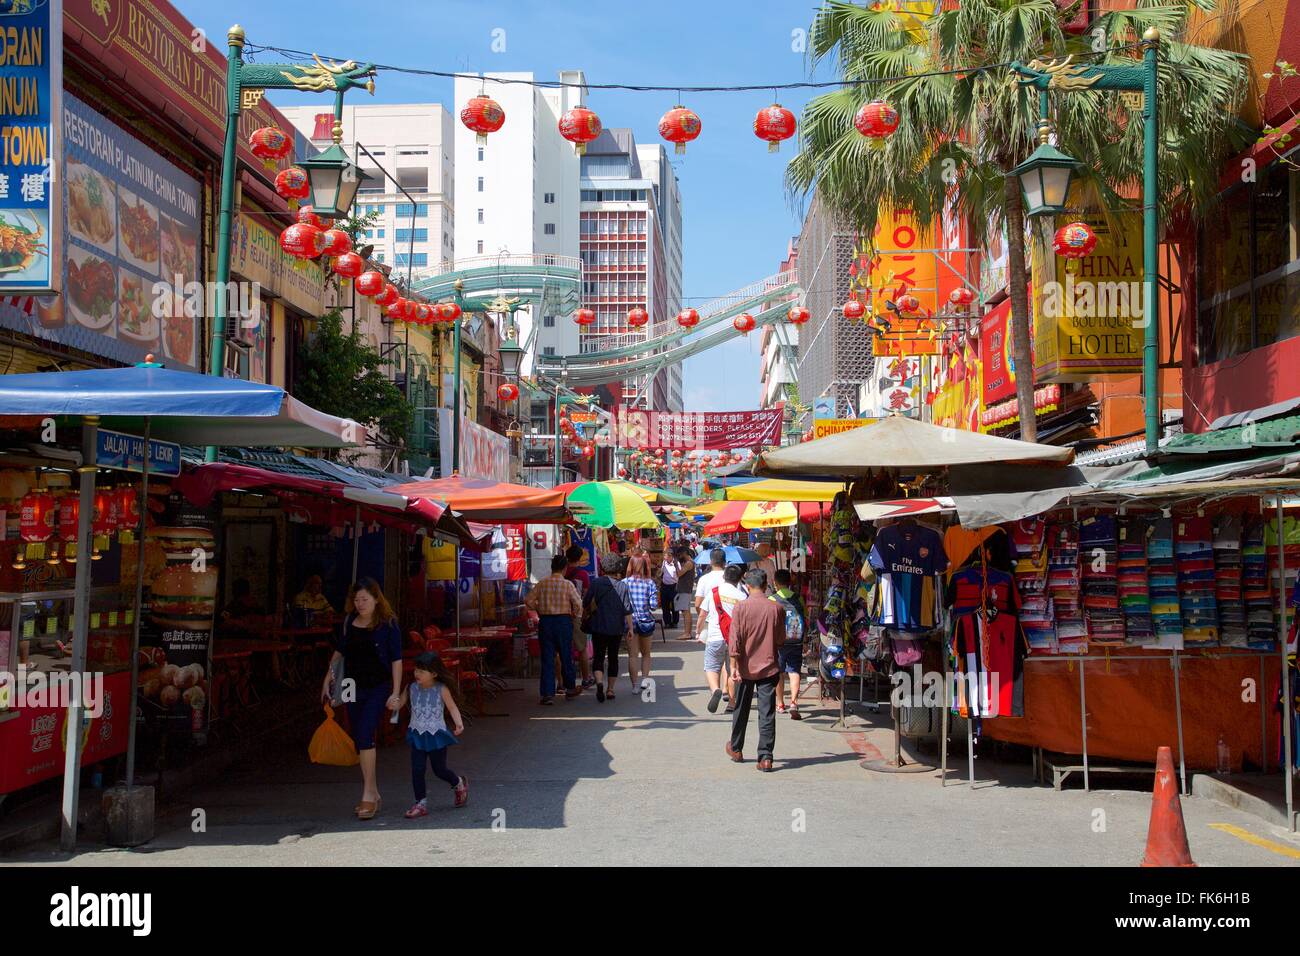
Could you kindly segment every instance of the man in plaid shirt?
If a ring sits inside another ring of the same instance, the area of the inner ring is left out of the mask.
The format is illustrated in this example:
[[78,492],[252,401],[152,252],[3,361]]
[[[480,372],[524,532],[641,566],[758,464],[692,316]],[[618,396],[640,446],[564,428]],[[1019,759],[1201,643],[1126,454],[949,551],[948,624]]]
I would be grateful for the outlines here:
[[583,612],[582,602],[575,585],[564,576],[569,563],[563,553],[552,558],[551,574],[530,591],[525,601],[526,606],[539,615],[539,635],[541,666],[540,684],[541,704],[552,705],[555,692],[555,655],[559,653],[567,700],[581,695],[581,689],[577,687],[572,648],[574,629],[580,626]]

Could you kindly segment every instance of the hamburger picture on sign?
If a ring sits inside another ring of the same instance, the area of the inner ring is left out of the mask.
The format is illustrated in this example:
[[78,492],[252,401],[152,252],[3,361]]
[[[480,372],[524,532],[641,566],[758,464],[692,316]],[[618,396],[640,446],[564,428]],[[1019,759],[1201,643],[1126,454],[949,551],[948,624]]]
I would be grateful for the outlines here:
[[165,515],[146,532],[144,584],[140,633],[138,700],[140,715],[164,732],[202,734],[206,731],[211,667],[211,648],[218,581],[213,517],[173,494],[166,500]]

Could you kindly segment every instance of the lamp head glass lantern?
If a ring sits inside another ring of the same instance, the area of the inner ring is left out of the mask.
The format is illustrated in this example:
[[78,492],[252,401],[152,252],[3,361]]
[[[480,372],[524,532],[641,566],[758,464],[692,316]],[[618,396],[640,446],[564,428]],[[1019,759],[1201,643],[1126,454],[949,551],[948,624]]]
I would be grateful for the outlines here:
[[1049,144],[1040,144],[1026,160],[1010,172],[1020,180],[1026,216],[1057,214],[1065,210],[1073,176],[1082,166],[1079,162]]
[[346,218],[362,182],[370,177],[350,160],[340,145],[335,144],[316,156],[299,161],[298,165],[306,171],[310,188],[310,203],[314,212],[319,216],[334,219]]
[[515,338],[511,337],[504,340],[499,347],[499,352],[502,374],[508,378],[513,378],[518,376],[524,351],[518,344]]

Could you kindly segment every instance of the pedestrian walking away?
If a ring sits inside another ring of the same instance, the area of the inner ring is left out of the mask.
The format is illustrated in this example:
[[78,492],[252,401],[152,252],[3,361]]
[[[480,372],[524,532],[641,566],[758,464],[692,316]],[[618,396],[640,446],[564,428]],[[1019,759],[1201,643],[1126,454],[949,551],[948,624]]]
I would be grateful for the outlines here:
[[[798,708],[798,699],[801,683],[804,652],[804,637],[807,631],[806,616],[803,604],[795,589],[792,573],[787,569],[778,569],[775,575],[775,590],[771,598],[781,606],[785,616],[785,639],[779,651],[779,672],[777,696],[777,713],[787,712],[793,720],[800,720],[802,716]],[[790,703],[787,708],[784,702],[784,694],[787,677],[790,684]]]
[[677,584],[680,572],[677,555],[670,551],[665,554],[660,571],[660,605],[662,609],[664,629],[675,629],[680,621],[676,606],[676,599]]
[[588,625],[593,643],[593,667],[597,700],[600,704],[615,697],[614,684],[618,674],[618,656],[620,644],[626,637],[631,647],[633,639],[633,608],[627,585],[617,577],[623,560],[616,554],[606,554],[601,563],[602,575],[593,582],[586,604]]
[[321,698],[327,704],[341,688],[335,686],[336,681],[351,680],[356,699],[347,702],[350,731],[357,749],[363,778],[362,797],[353,810],[359,819],[368,820],[376,816],[382,805],[376,777],[376,735],[385,710],[396,712],[401,707],[402,657],[401,633],[394,613],[377,582],[366,577],[353,585],[346,599],[344,625],[322,685]]
[[710,695],[707,707],[710,713],[715,713],[725,692],[728,702],[728,713],[733,709],[735,697],[735,691],[727,676],[730,638],[733,613],[737,605],[745,599],[745,594],[739,586],[743,573],[740,566],[734,565],[723,569],[723,581],[709,593],[705,610],[706,621],[703,639],[705,643],[704,668]]
[[[409,819],[426,816],[428,812],[425,765],[431,766],[435,775],[453,789],[453,806],[464,807],[468,799],[468,780],[447,768],[447,750],[459,742],[457,738],[465,731],[453,688],[454,681],[438,653],[427,651],[417,656],[413,663],[413,683],[402,692],[402,704],[410,702],[410,715],[407,734],[411,755],[412,779],[415,801],[404,815]],[[446,715],[451,717],[451,731],[447,728]]]
[[538,583],[528,594],[524,605],[539,615],[538,633],[540,648],[540,704],[552,705],[556,690],[556,655],[559,659],[566,700],[581,694],[581,688],[576,685],[576,674],[572,655],[573,635],[580,626],[583,610],[582,601],[574,584],[565,577],[569,562],[564,554],[558,554],[552,559],[551,574]]
[[678,640],[697,640],[694,623],[693,606],[697,574],[694,562],[694,553],[690,548],[683,546],[678,548],[675,555],[678,566],[678,574],[674,597],[674,606],[682,626],[682,633]]
[[[581,546],[574,544],[566,549],[565,554],[567,565],[565,576],[575,586],[582,601],[586,601],[591,583],[591,576],[584,566],[588,554]],[[576,654],[583,688],[591,687],[595,682],[591,674],[591,666],[588,656],[587,635],[580,626],[574,629],[573,642],[574,650]]]
[[775,699],[779,674],[778,653],[785,635],[785,611],[767,597],[768,579],[766,572],[759,568],[752,568],[744,576],[750,594],[738,604],[731,623],[730,657],[736,684],[736,697],[730,739],[724,747],[732,761],[741,762],[751,704],[756,696],[758,700],[759,739],[757,744],[758,770],[771,771],[775,740]]
[[634,689],[644,689],[651,671],[651,649],[656,623],[653,611],[659,606],[658,588],[651,577],[649,557],[643,551],[632,555],[629,561],[625,582],[632,605],[633,625],[629,641],[629,669]]

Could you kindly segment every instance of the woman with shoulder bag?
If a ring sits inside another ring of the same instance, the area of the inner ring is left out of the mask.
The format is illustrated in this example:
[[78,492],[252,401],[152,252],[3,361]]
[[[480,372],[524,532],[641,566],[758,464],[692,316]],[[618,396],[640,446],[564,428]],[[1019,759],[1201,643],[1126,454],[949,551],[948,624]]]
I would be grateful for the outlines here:
[[[347,597],[342,633],[322,686],[321,699],[327,703],[337,694],[347,705],[351,735],[358,750],[363,777],[363,794],[354,811],[360,820],[374,819],[382,804],[376,778],[376,736],[385,711],[397,712],[401,706],[402,662],[401,632],[395,615],[377,581],[366,577],[353,585]],[[331,688],[338,662],[342,663],[342,681],[352,681],[352,687]]]
[[601,562],[602,574],[592,583],[588,598],[585,625],[592,637],[593,653],[592,667],[594,672],[597,702],[615,698],[614,687],[618,672],[618,659],[619,647],[625,635],[631,640],[632,629],[632,606],[628,590],[624,582],[617,578],[622,559],[616,554],[606,554]]
[[630,677],[635,688],[645,688],[651,669],[651,647],[656,624],[654,610],[659,607],[659,590],[651,575],[650,559],[646,553],[638,549],[630,559],[625,581],[632,608],[632,629],[628,637]]

